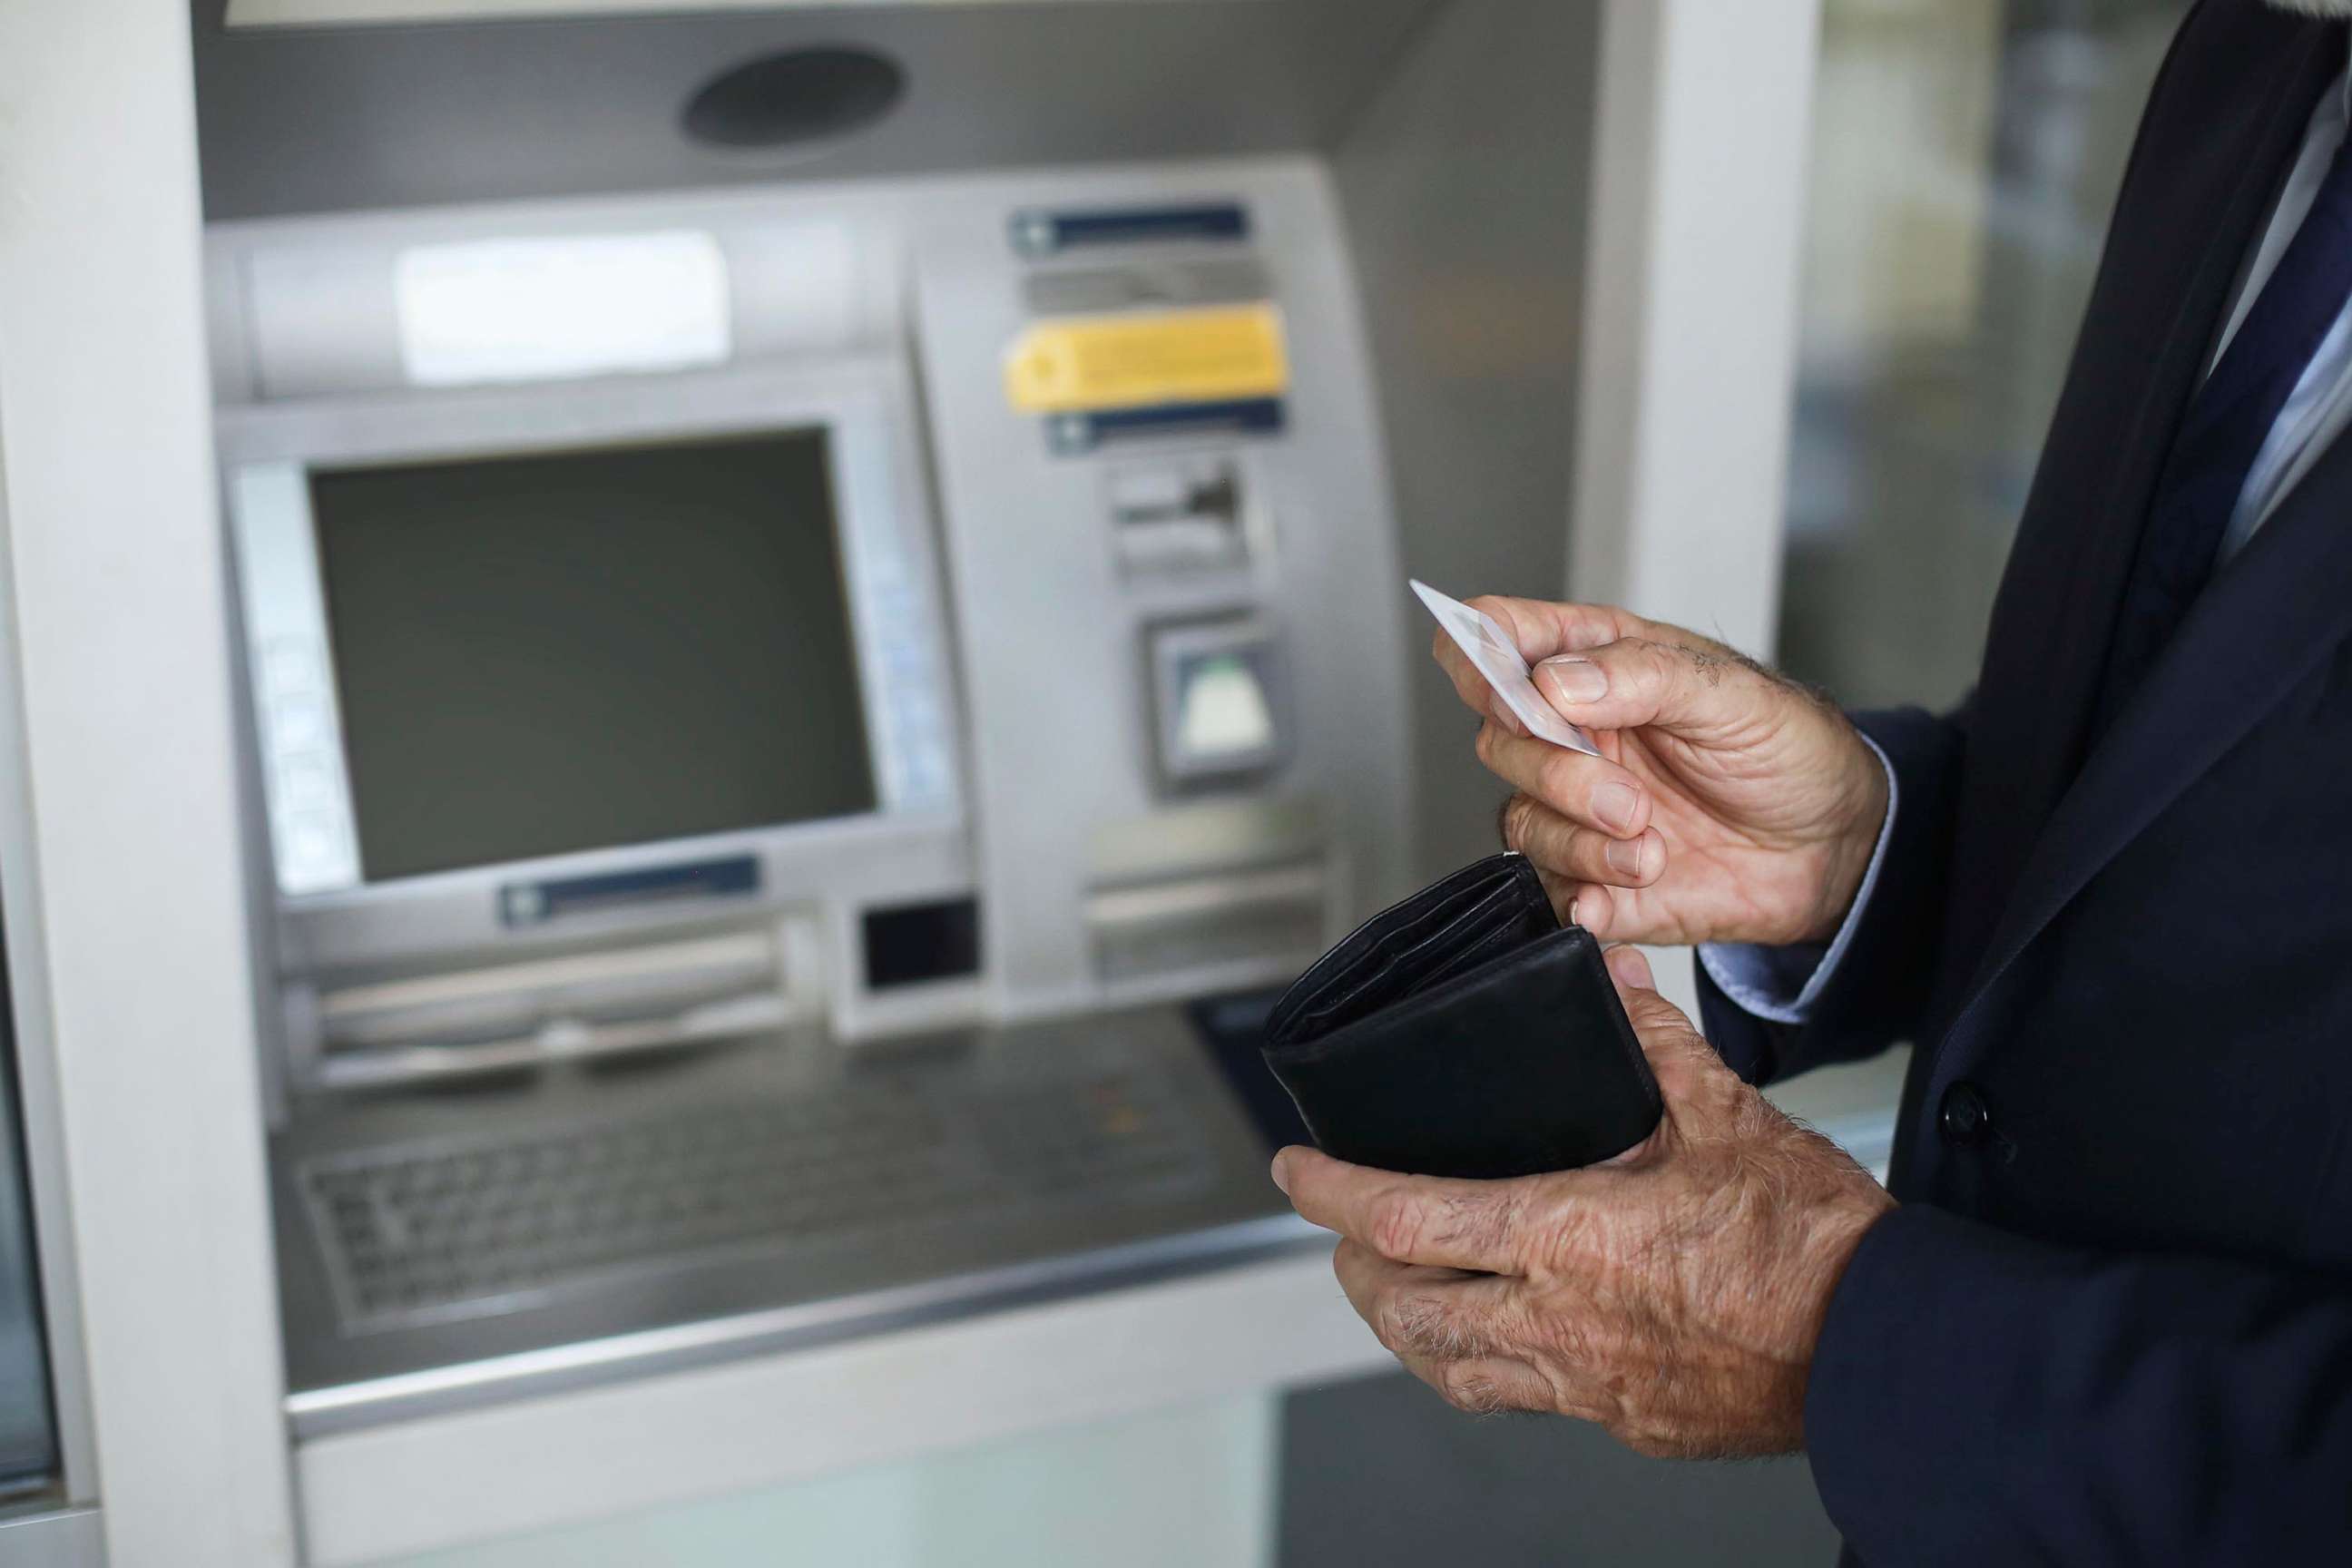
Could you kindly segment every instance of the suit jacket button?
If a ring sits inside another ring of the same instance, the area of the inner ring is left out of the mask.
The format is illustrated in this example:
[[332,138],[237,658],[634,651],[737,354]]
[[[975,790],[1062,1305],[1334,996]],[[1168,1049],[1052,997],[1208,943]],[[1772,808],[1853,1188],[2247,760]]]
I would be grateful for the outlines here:
[[1981,1145],[1990,1134],[1990,1118],[1985,1099],[1979,1088],[1965,1080],[1952,1084],[1940,1099],[1938,1127],[1943,1140],[1957,1149],[1971,1149]]

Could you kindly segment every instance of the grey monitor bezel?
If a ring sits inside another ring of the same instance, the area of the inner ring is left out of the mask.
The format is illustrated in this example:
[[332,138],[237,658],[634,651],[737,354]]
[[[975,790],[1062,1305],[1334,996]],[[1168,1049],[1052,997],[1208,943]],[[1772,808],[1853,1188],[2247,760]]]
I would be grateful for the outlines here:
[[[519,937],[498,918],[499,890],[518,881],[600,876],[725,855],[756,857],[772,896],[837,894],[858,865],[897,847],[937,870],[961,858],[964,805],[952,678],[932,522],[908,374],[894,359],[871,357],[450,393],[438,391],[223,410],[217,437],[245,647],[256,770],[275,902],[298,969],[362,966],[422,954],[511,946]],[[365,880],[355,839],[305,476],[314,468],[438,460],[812,428],[826,430],[858,667],[879,800],[870,815],[574,852],[377,882]],[[296,838],[323,808],[336,854],[325,862],[298,857]],[[325,758],[327,805],[292,787],[288,763]],[[642,917],[647,926],[672,926],[685,911],[667,906]],[[600,935],[634,923],[624,910],[592,921]],[[305,700],[289,708],[289,679]]]

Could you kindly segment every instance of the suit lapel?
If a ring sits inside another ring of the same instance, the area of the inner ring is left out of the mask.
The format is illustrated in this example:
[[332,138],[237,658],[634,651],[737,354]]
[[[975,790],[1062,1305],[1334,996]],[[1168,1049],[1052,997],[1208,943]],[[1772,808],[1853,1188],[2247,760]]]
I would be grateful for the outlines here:
[[2028,866],[2047,880],[2057,812],[2084,769],[2083,744],[2116,618],[2164,457],[2222,322],[2233,287],[2303,139],[2312,106],[2341,64],[2334,28],[2251,5],[2206,5],[2185,29],[2152,100],[2071,372],[1994,614],[1979,689],[1956,854],[1970,874],[1956,889],[1946,949],[1956,960],[1939,1016],[1952,1018],[2009,957],[1995,951],[2014,939],[2025,908]]
[[2092,755],[2042,835],[1979,971],[1969,999],[1979,996],[2080,889],[2193,782],[2214,764],[2352,633],[2352,526],[2346,515],[2352,492],[2352,441],[2338,441],[2196,603],[2179,631]]

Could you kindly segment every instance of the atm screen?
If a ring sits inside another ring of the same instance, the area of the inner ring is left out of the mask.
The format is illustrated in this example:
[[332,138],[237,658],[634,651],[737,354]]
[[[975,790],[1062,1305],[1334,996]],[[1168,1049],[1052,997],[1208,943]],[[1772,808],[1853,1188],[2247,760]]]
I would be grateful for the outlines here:
[[364,878],[370,881],[573,851],[866,813],[877,804],[824,429],[750,437],[318,472],[310,482],[335,679]]

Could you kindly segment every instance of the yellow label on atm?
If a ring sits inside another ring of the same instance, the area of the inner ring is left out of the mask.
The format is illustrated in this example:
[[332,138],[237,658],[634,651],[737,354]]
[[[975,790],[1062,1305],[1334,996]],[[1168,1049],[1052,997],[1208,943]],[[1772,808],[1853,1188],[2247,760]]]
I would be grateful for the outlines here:
[[1231,401],[1279,395],[1288,387],[1289,369],[1280,312],[1269,304],[1062,320],[1034,324],[1010,348],[1006,363],[1007,392],[1013,407],[1026,413],[1055,414],[1174,404]]

